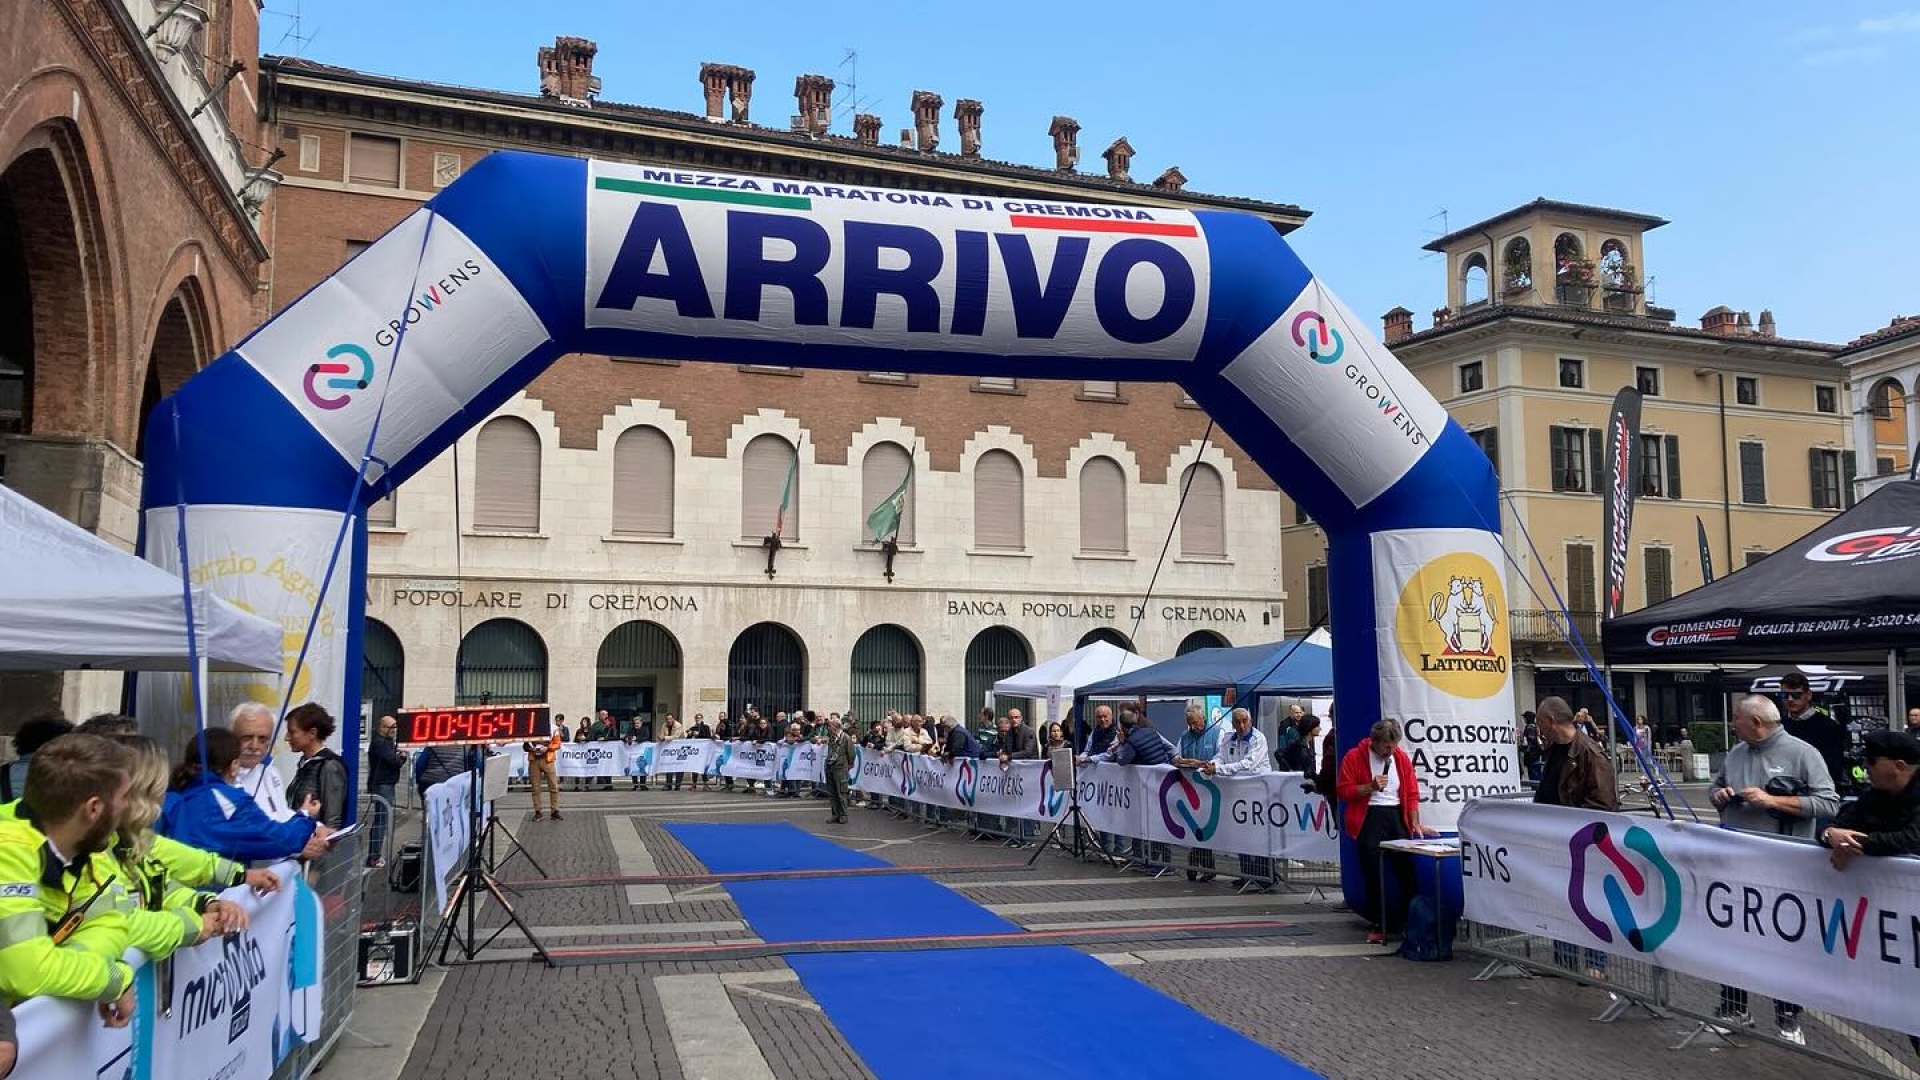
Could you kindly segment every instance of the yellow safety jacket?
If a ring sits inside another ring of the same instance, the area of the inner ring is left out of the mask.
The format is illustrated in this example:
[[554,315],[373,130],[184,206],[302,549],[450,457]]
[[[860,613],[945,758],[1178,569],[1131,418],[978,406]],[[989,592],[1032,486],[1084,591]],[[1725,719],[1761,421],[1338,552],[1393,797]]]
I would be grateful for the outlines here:
[[[112,851],[121,845],[116,835],[108,851],[91,855],[92,878],[104,883],[104,894],[94,907],[118,911],[126,921],[126,944],[139,949],[151,960],[162,960],[183,945],[196,941],[202,932],[202,914],[214,895],[198,893],[179,882],[170,882],[167,866],[150,853],[137,872],[132,874]],[[0,805],[0,820],[19,820],[19,802]],[[174,846],[186,852],[204,855],[196,850],[174,842]],[[117,960],[124,951],[124,945],[110,956]]]
[[99,879],[94,860],[65,861],[50,845],[44,833],[25,817],[0,821],[0,997],[13,1004],[37,996],[103,1001],[116,1000],[132,982],[132,969],[119,958],[131,943],[126,915],[113,907],[105,894],[110,881]]

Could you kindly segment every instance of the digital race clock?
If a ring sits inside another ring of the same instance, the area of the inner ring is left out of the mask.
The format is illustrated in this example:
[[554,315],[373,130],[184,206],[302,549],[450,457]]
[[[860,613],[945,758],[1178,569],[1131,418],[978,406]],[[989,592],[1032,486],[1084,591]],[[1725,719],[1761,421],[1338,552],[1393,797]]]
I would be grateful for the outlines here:
[[398,722],[397,744],[404,746],[464,745],[546,740],[551,734],[550,707],[542,705],[493,705],[398,711],[394,714]]

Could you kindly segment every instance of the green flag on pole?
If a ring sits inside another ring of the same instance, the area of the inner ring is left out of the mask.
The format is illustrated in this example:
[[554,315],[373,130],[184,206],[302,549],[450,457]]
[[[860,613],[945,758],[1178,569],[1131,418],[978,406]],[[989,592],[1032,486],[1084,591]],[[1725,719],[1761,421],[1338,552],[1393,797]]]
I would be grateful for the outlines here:
[[887,497],[872,509],[866,519],[866,527],[873,538],[877,543],[897,535],[903,520],[907,494],[913,475],[913,463],[910,457],[908,470],[897,488]]
[[782,498],[777,511],[774,532],[776,537],[784,537],[784,527],[787,514],[792,502],[797,474],[798,457],[796,452],[783,488]]

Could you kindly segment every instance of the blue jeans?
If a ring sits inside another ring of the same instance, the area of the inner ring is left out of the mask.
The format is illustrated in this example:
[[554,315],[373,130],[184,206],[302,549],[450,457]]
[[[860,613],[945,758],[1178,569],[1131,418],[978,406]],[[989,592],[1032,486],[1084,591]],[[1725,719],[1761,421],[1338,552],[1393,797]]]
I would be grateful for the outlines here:
[[384,858],[384,849],[390,825],[391,806],[395,800],[395,784],[373,785],[369,793],[376,797],[371,806],[371,815],[369,845],[366,858],[370,862],[375,859]]

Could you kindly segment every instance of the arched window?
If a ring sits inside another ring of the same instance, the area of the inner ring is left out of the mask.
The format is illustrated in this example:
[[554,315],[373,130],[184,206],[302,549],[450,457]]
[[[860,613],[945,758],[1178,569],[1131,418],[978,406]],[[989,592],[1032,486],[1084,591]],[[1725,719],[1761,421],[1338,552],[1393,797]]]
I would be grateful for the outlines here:
[[[965,700],[953,714],[970,719],[985,704],[985,696],[996,682],[1022,672],[1033,665],[1033,653],[1021,635],[1006,627],[994,626],[979,632],[969,644],[965,654],[964,689]],[[997,704],[996,709],[1003,709],[1005,705]]]
[[1533,273],[1530,241],[1524,236],[1516,236],[1510,240],[1506,246],[1502,261],[1502,278],[1504,292],[1511,294],[1524,293],[1533,287]]
[[[915,543],[915,485],[912,475],[912,461],[908,451],[897,443],[883,442],[872,446],[862,460],[862,489],[861,510],[864,521],[884,502],[900,491],[902,500],[896,538],[903,546]],[[871,529],[863,531],[862,539],[878,542],[887,537],[871,535]]]
[[616,535],[668,538],[674,536],[675,460],[672,443],[665,433],[651,426],[634,426],[621,433],[614,446],[612,529]]
[[878,625],[864,632],[854,646],[851,658],[849,706],[859,719],[870,723],[879,719],[889,710],[906,713],[923,711],[921,650],[911,635],[898,625]]
[[991,450],[980,456],[974,466],[974,545],[979,550],[1024,550],[1024,476],[1021,462],[1005,450]]
[[665,627],[647,620],[632,620],[617,627],[602,640],[597,657],[595,709],[607,709],[617,723],[639,725],[644,734],[662,712],[677,711],[682,694],[682,650],[677,640]]
[[1467,257],[1462,264],[1462,278],[1463,288],[1462,297],[1463,307],[1486,302],[1489,298],[1489,275],[1486,257],[1482,253],[1476,252]]
[[460,644],[457,662],[458,673],[457,704],[545,703],[547,699],[547,650],[538,632],[525,624],[513,619],[495,619],[480,623],[468,632]]
[[1087,461],[1080,470],[1080,550],[1088,553],[1123,554],[1128,550],[1127,531],[1126,479],[1120,464],[1110,457],[1098,456]]
[[361,686],[361,698],[369,703],[374,719],[397,712],[404,700],[404,650],[397,636],[387,625],[375,619],[367,618],[363,630],[363,668]]
[[1181,532],[1181,553],[1183,557],[1222,558],[1226,556],[1224,513],[1224,487],[1220,473],[1209,464],[1197,463],[1188,467],[1181,475],[1180,489],[1186,492],[1184,505],[1180,512]]
[[1595,265],[1585,258],[1583,247],[1579,239],[1571,233],[1561,233],[1556,237],[1554,247],[1556,303],[1585,307],[1589,302],[1590,288],[1595,282]]
[[476,438],[474,528],[481,530],[534,533],[540,529],[541,451],[540,438],[531,423],[517,417],[498,417],[484,424]]
[[1097,627],[1084,634],[1079,640],[1075,648],[1083,648],[1096,642],[1105,642],[1130,652],[1134,651],[1133,643],[1125,633],[1110,627]]
[[1628,261],[1625,245],[1618,239],[1606,239],[1602,245],[1598,268],[1602,282],[1607,287],[1621,289],[1632,287],[1634,269]]
[[771,720],[777,712],[805,708],[806,660],[804,647],[792,631],[777,623],[763,622],[749,627],[736,638],[729,653],[727,698],[730,715],[741,716],[750,704]]
[[1870,393],[1870,406],[1873,416],[1879,420],[1889,420],[1893,418],[1896,404],[1900,402],[1902,395],[1902,388],[1896,380],[1889,378],[1876,383]]
[[741,534],[743,538],[758,539],[777,532],[784,538],[797,539],[801,536],[799,479],[797,469],[797,452],[793,444],[778,435],[764,434],[752,439],[743,454],[741,500]]
[[1184,655],[1201,649],[1230,647],[1229,642],[1221,635],[1213,631],[1199,630],[1189,634],[1180,642],[1176,650],[1176,656]]

